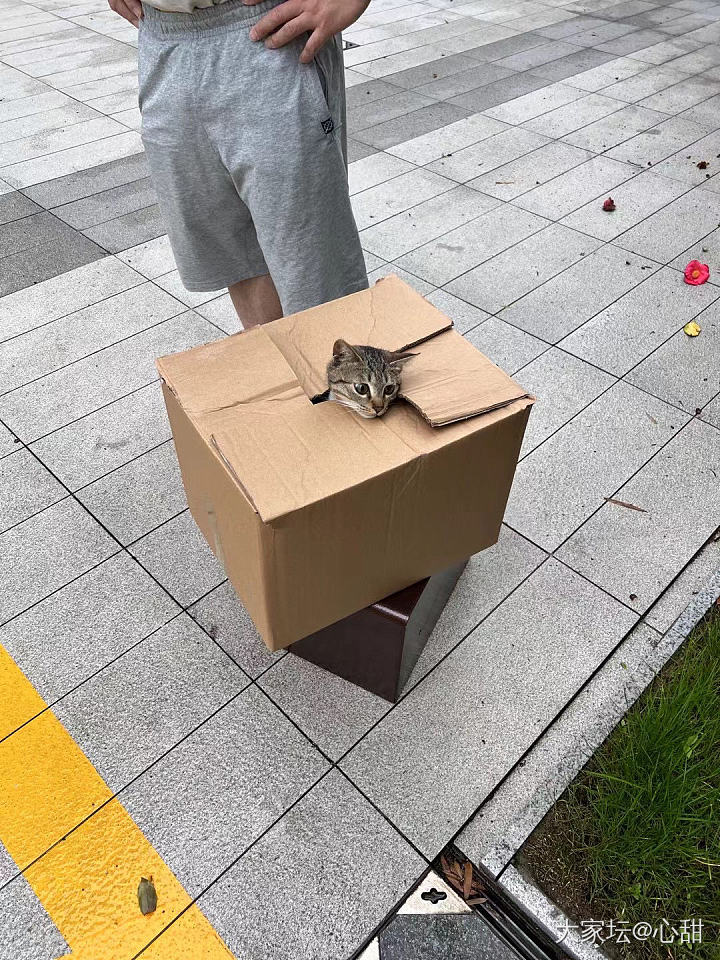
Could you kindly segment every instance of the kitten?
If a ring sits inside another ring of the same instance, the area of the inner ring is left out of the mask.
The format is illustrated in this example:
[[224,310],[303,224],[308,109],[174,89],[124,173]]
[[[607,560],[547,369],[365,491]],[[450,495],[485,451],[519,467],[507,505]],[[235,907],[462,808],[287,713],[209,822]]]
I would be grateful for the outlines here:
[[351,345],[339,338],[333,346],[333,356],[327,367],[329,390],[328,399],[345,405],[364,418],[375,418],[383,415],[400,391],[402,366],[416,354],[405,352],[393,352],[364,345]]

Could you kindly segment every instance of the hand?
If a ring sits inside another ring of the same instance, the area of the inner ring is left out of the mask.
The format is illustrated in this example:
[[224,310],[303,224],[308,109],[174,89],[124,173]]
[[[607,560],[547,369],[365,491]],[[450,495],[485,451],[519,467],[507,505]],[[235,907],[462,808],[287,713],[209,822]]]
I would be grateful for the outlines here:
[[142,6],[140,0],[108,0],[110,8],[137,28],[139,25],[139,21],[143,15]]
[[[310,63],[322,46],[334,35],[356,21],[368,6],[370,0],[285,0],[264,16],[250,31],[251,40],[265,40],[266,47],[276,48],[284,45],[305,32],[311,33],[301,53],[300,62]],[[243,0],[247,4],[251,5],[261,0]],[[123,0],[112,0],[112,2],[123,2]]]

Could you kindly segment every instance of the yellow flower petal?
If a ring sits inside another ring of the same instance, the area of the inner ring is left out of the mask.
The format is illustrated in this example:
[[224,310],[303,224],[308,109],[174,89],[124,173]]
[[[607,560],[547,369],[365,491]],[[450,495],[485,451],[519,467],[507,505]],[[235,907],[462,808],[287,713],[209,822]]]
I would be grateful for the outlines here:
[[698,323],[694,321],[690,321],[682,328],[685,334],[691,337],[696,337],[701,332],[701,328]]

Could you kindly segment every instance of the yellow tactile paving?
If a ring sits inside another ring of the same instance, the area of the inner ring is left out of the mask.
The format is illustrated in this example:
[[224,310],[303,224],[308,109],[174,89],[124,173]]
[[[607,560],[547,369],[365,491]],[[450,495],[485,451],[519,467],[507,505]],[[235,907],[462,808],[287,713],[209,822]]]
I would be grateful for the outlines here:
[[[77,960],[130,960],[175,917],[185,910],[179,920],[142,955],[150,960],[232,960],[233,956],[171,871],[118,800],[111,800],[63,840],[65,833],[111,797],[110,789],[50,709],[0,743],[0,839],[20,867],[36,859],[24,874]],[[47,707],[9,655],[0,646],[0,729],[9,732],[25,721],[28,707],[36,714]],[[152,915],[142,916],[135,891],[142,876],[152,876],[158,895],[158,907]]]

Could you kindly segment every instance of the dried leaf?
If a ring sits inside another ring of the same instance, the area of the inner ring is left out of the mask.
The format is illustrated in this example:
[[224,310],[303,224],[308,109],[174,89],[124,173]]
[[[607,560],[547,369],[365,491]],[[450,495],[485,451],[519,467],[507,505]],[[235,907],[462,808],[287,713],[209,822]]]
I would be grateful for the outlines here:
[[470,861],[466,861],[464,865],[463,897],[467,901],[471,895],[472,889],[473,873],[472,864]]
[[686,335],[690,337],[694,337],[698,336],[701,331],[701,327],[698,323],[694,321],[690,321],[683,327],[683,331]]
[[145,915],[153,913],[157,906],[157,895],[155,887],[151,877],[148,879],[143,877],[140,881],[137,892],[138,901],[141,912]]
[[708,162],[703,160],[697,163],[697,168],[701,170],[705,170],[708,166]]
[[606,502],[621,506],[632,510],[645,513],[649,511],[643,508],[627,502],[614,498],[605,497],[603,498]]
[[482,897],[473,897],[466,901],[470,906],[474,906],[486,903],[488,898]]

